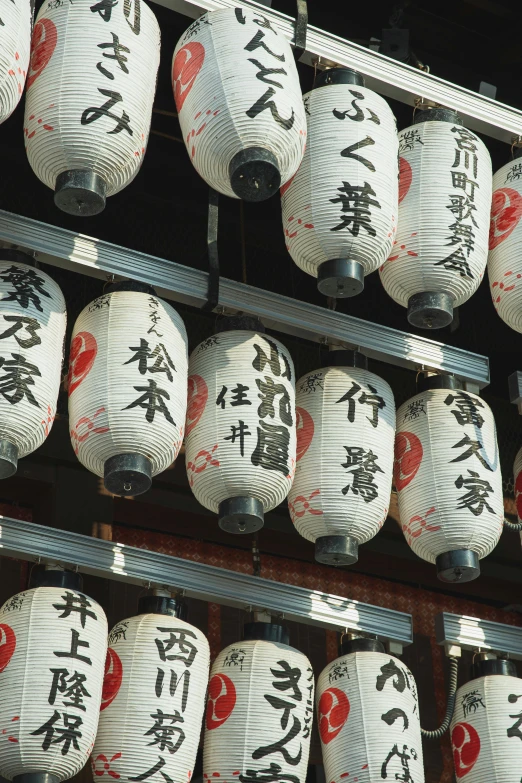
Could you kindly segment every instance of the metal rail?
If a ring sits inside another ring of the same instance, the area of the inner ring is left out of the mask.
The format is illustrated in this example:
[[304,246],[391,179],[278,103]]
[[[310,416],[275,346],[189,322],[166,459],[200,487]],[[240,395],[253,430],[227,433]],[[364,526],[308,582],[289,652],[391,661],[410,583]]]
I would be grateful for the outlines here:
[[447,655],[460,655],[460,649],[490,651],[502,654],[507,654],[513,659],[522,660],[522,628],[472,617],[463,616],[447,613],[441,613],[435,617],[435,626],[437,643],[445,646]]

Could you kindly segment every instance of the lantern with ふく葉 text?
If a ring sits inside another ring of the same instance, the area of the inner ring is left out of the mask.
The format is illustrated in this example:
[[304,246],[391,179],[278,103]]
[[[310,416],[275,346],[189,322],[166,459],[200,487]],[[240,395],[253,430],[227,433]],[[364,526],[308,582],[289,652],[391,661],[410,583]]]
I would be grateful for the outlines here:
[[[0,33],[0,123],[4,122],[16,108],[21,98],[26,80],[29,63],[31,41],[32,7],[30,0],[11,0],[2,6]],[[33,74],[29,73],[29,82]]]

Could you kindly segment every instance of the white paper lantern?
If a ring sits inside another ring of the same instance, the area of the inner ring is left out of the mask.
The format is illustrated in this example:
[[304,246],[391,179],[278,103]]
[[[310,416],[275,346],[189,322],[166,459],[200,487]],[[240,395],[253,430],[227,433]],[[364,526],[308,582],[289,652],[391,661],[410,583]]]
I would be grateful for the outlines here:
[[514,486],[516,507],[517,511],[518,521],[522,523],[522,446],[517,453],[515,458],[513,471],[515,484]]
[[[17,106],[21,98],[26,80],[29,62],[31,39],[32,10],[30,0],[12,0],[3,4],[0,19],[0,123],[4,122],[12,113]],[[37,35],[36,30],[33,34],[33,42]]]
[[93,780],[110,777],[127,780],[143,780],[156,774],[158,780],[189,782],[193,772],[201,731],[209,669],[209,645],[201,631],[178,617],[179,609],[174,600],[159,595],[140,598],[137,616],[118,622],[109,634],[109,646],[99,727],[92,755]]
[[278,33],[262,12],[239,7],[216,10],[203,15],[188,28],[177,44],[172,62],[172,77],[175,100],[183,136],[191,160],[199,175],[214,189],[228,196],[241,198],[247,201],[261,201],[272,195],[295,174],[303,157],[306,141],[306,120],[299,80],[291,48],[286,38]]
[[60,383],[66,322],[66,311],[64,298],[58,285],[45,273],[27,264],[33,260],[22,253],[3,250],[0,256],[0,477],[5,478],[16,472],[18,459],[30,454],[43,443],[50,431],[54,420]]
[[470,581],[480,574],[479,561],[494,549],[502,532],[504,516],[502,486],[495,422],[491,410],[484,400],[472,393],[454,388],[454,381],[446,376],[435,376],[424,380],[424,390],[403,404],[397,412],[397,429],[395,451],[395,486],[397,490],[401,525],[408,544],[419,557],[437,565],[438,576],[443,581]]
[[73,777],[87,763],[95,738],[99,716],[107,641],[107,620],[101,607],[77,589],[80,575],[56,571],[46,571],[42,581],[44,585],[54,581],[49,575],[58,575],[57,582],[64,586],[41,586],[27,590],[9,599],[0,610],[0,685],[2,696],[0,703],[0,722],[5,736],[0,744],[0,774],[10,780],[29,774],[34,783],[56,783]]
[[24,129],[28,160],[37,177],[55,192],[54,201],[62,211],[81,216],[95,215],[104,209],[106,196],[115,194],[129,184],[139,171],[147,146],[160,52],[160,32],[155,16],[143,0],[108,1],[74,0],[74,2],[55,2],[42,5],[36,21],[27,90]]
[[358,651],[345,654],[328,665],[319,676],[316,695],[318,724],[327,781],[352,780],[356,778],[365,783],[381,783],[382,779],[424,782],[423,758],[416,682],[411,673],[402,662],[390,655],[386,655],[381,644],[367,640],[354,640],[352,648]]
[[151,288],[132,282],[114,284],[112,292],[104,294],[89,304],[78,317],[72,333],[68,377],[70,431],[72,444],[80,462],[92,472],[103,477],[107,490],[119,495],[137,495],[150,488],[151,478],[165,470],[176,458],[181,446],[186,410],[187,358],[187,337],[182,319],[171,306],[157,297]]
[[398,144],[395,118],[388,105],[379,95],[364,87],[363,77],[349,68],[326,70],[318,76],[314,89],[304,96],[308,125],[307,149],[302,163],[296,175],[282,190],[283,226],[287,248],[296,264],[309,275],[318,277],[318,289],[327,296],[346,297],[360,293],[364,286],[364,277],[379,268],[390,254],[395,233],[398,208],[398,190],[397,167]]
[[204,781],[218,779],[226,781],[237,780],[241,783],[260,781],[268,778],[293,783],[305,783],[307,772],[313,714],[314,673],[307,657],[287,644],[288,638],[282,627],[263,623],[252,623],[245,626],[245,640],[224,649],[217,657],[211,669],[205,723],[203,766]]
[[290,489],[295,469],[296,445],[295,420],[295,386],[293,362],[286,348],[276,338],[264,336],[261,324],[257,331],[233,328],[237,324],[255,327],[257,319],[231,318],[224,328],[233,331],[222,331],[202,342],[192,353],[189,364],[189,393],[185,439],[187,475],[194,495],[203,506],[219,515],[219,525],[230,532],[246,533],[258,530],[263,524],[263,513],[272,510],[284,500]]
[[297,461],[295,477],[289,497],[290,514],[297,531],[307,540],[315,542],[315,556],[318,561],[334,565],[350,564],[357,561],[358,546],[376,535],[387,517],[392,483],[395,427],[395,407],[392,389],[380,377],[368,371],[366,358],[361,353],[346,351],[331,351],[326,361],[331,364],[304,376],[296,383]]
[[381,269],[381,280],[387,292],[395,301],[408,309],[408,322],[421,328],[440,328],[452,322],[454,308],[466,302],[478,288],[486,267],[491,196],[491,162],[488,150],[476,135],[462,126],[456,112],[445,109],[418,112],[415,124],[399,133],[400,175],[398,228],[392,253]]

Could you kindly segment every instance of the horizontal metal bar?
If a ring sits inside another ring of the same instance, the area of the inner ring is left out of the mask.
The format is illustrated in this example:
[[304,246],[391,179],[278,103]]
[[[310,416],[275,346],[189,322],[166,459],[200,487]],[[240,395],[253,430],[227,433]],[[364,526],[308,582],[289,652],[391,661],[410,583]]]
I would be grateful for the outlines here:
[[[318,342],[325,338],[357,346],[372,358],[413,369],[423,366],[452,373],[462,380],[475,383],[481,388],[489,384],[489,361],[487,357],[443,344],[430,339],[400,331],[227,279],[221,277],[219,304],[233,310],[240,310],[260,317],[268,328]],[[170,261],[118,246],[24,217],[0,210],[0,241],[36,251],[41,262],[71,269],[77,272],[104,278],[107,273],[135,279],[153,285],[159,294],[167,299],[198,306],[204,305],[207,298],[207,273]]]
[[[451,83],[431,74],[385,56],[379,53],[309,25],[307,29],[306,51],[300,60],[310,64],[319,57],[356,69],[365,76],[367,86],[384,95],[413,106],[416,97],[422,97],[457,110],[461,116],[465,125],[477,131],[511,144],[513,136],[522,134],[522,111],[498,102],[488,97]],[[295,20],[288,16],[249,0],[155,0],[161,5],[177,12],[194,18],[206,11],[240,6],[259,10],[272,21],[273,25],[293,43]]]
[[488,650],[499,653],[507,653],[513,659],[522,660],[522,628],[510,625],[470,617],[447,613],[441,613],[435,617],[436,640],[438,644],[443,644],[447,647],[456,646],[468,650]]
[[26,560],[59,561],[64,565],[77,566],[81,572],[137,584],[149,584],[184,591],[187,596],[242,608],[253,607],[302,623],[340,630],[348,629],[373,635],[394,645],[394,649],[408,645],[413,641],[412,617],[408,614],[313,590],[306,589],[137,548],[0,516],[0,554]]

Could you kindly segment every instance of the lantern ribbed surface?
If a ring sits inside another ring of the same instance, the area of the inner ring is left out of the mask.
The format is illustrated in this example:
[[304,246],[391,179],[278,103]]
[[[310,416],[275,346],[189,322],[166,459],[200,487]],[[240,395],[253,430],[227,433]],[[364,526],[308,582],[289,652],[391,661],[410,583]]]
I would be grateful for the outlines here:
[[220,502],[232,497],[249,496],[261,501],[265,512],[274,508],[284,500],[291,486],[295,467],[296,445],[295,418],[295,386],[293,362],[287,349],[277,340],[252,331],[234,330],[219,333],[202,342],[191,355],[189,364],[188,401],[185,440],[187,473],[192,491],[199,502],[213,512],[218,512]]
[[520,221],[522,214],[522,159],[518,158],[503,166],[493,177],[493,191],[490,226],[488,266],[489,283],[494,306],[498,314],[507,325],[518,332],[522,332],[522,225]]
[[171,306],[154,295],[135,291],[117,291],[100,296],[85,307],[74,325],[70,350],[68,385],[71,442],[80,462],[93,473],[103,477],[105,460],[126,453],[141,454],[150,460],[152,476],[164,471],[176,458],[181,446],[186,409],[187,368],[188,364],[186,331],[181,317]]
[[0,29],[1,44],[0,49],[0,123],[4,122],[12,113],[17,106],[21,98],[25,83],[29,64],[31,37],[32,13],[30,0],[16,0],[3,4],[1,16],[2,25]]
[[227,647],[218,655],[211,669],[205,720],[203,764],[204,782],[218,778],[227,781],[263,780],[264,774],[277,772],[278,779],[298,783],[305,783],[307,771],[313,715],[314,676],[310,662],[302,653],[282,643],[259,640],[247,640]]
[[317,715],[326,779],[330,783],[338,783],[356,778],[365,783],[381,783],[382,779],[424,782],[423,758],[417,690],[413,675],[402,662],[392,656],[376,652],[356,652],[338,658],[327,666],[318,678],[316,698],[317,702]]
[[217,191],[231,197],[238,197],[232,187],[229,167],[235,155],[250,148],[260,148],[268,152],[280,175],[280,183],[284,184],[295,174],[302,160],[306,142],[306,120],[299,80],[291,48],[286,38],[278,33],[263,14],[243,7],[216,10],[203,15],[188,28],[177,44],[172,62],[172,77],[175,100],[183,137],[192,163],[202,178]]
[[495,424],[492,412],[486,402],[471,392],[447,389],[431,389],[416,395],[402,405],[397,412],[397,425],[394,480],[397,491],[401,526],[408,544],[419,557],[433,563],[439,554],[464,549],[473,551],[482,559],[496,546],[502,531],[504,514],[502,484]]
[[118,622],[110,633],[99,727],[91,759],[94,781],[121,778],[126,780],[139,778],[160,763],[157,773],[162,779],[187,782],[191,779],[200,738],[209,668],[209,645],[201,631],[184,621],[172,616],[150,613],[137,616]]
[[73,777],[86,764],[93,745],[98,724],[107,644],[107,620],[101,607],[82,593],[67,588],[39,587],[18,594],[9,599],[0,610],[0,686],[2,693],[0,704],[0,723],[6,736],[0,745],[0,774],[10,780],[17,775],[48,771],[60,781]]
[[299,379],[296,384],[297,462],[295,477],[289,497],[290,516],[298,532],[309,541],[315,541],[319,536],[336,535],[351,535],[360,543],[367,541],[377,533],[386,519],[392,484],[395,425],[395,405],[392,391],[388,384],[378,376],[362,368],[333,366],[311,372]]
[[515,458],[513,471],[515,484],[514,486],[516,507],[517,511],[518,521],[522,523],[522,446],[517,453]]

